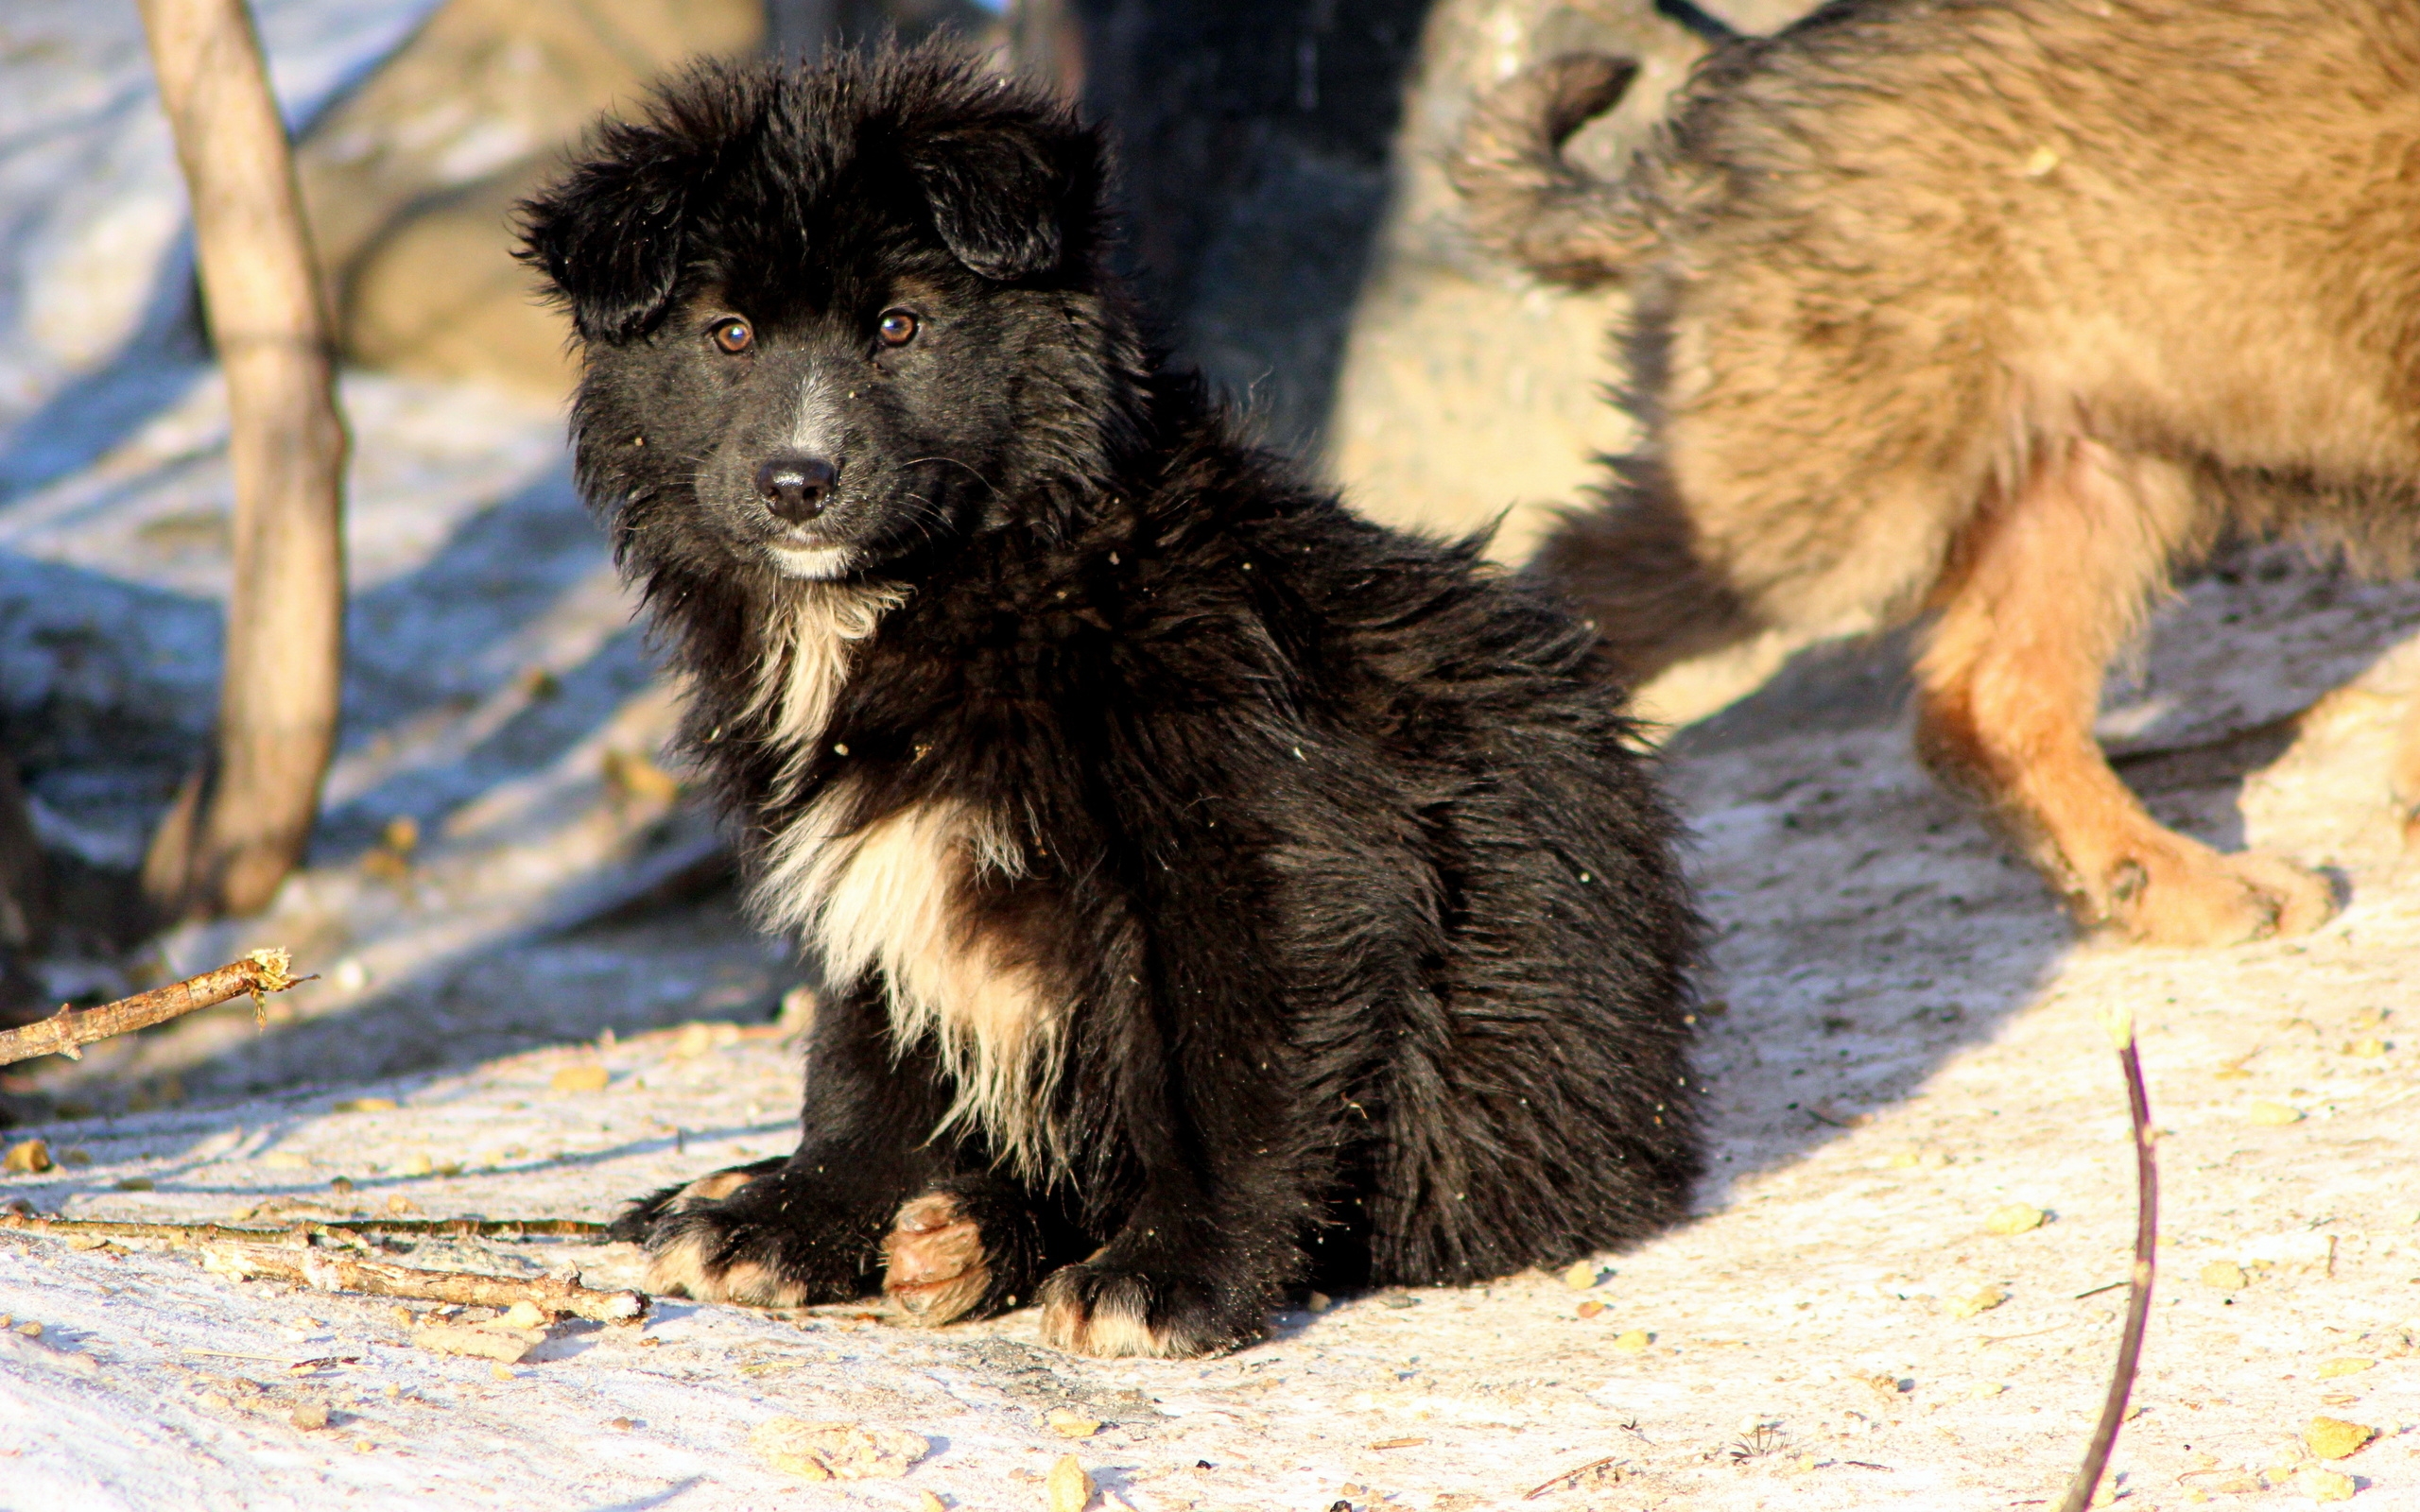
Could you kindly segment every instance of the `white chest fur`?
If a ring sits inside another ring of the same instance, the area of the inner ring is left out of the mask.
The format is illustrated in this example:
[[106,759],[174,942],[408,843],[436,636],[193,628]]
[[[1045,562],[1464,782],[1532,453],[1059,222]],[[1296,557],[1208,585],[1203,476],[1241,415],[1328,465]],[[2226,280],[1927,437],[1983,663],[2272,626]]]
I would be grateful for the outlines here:
[[[903,1047],[929,1038],[957,1091],[942,1127],[978,1126],[1013,1168],[1038,1177],[1057,1161],[1044,1114],[1055,1024],[1030,965],[1010,958],[974,924],[967,901],[987,881],[1014,879],[1025,872],[1024,852],[1001,818],[958,799],[929,800],[855,830],[846,827],[858,795],[845,776],[830,785],[773,841],[754,902],[769,925],[800,935],[817,949],[833,988],[849,988],[875,972],[886,992],[894,1040]],[[849,655],[900,596],[836,585],[805,594],[791,634],[769,657],[760,709],[777,699],[776,728],[793,751],[782,780],[793,782],[819,740],[848,673]]]

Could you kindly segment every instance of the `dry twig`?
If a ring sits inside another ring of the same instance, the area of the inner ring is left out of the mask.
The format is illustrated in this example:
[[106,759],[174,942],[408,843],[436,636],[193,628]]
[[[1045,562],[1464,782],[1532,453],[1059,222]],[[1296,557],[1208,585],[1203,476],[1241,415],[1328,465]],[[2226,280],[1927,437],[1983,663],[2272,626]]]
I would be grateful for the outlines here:
[[1610,1455],[1584,1464],[1556,1475],[1525,1493],[1523,1500],[1532,1500],[1555,1488],[1575,1481],[1585,1474],[1620,1463],[1620,1456]]
[[216,1240],[200,1246],[206,1269],[239,1280],[267,1276],[327,1291],[344,1291],[452,1303],[504,1308],[525,1301],[545,1312],[568,1314],[599,1322],[630,1324],[646,1315],[648,1298],[634,1291],[603,1292],[552,1277],[512,1279],[476,1273],[424,1270],[366,1259],[349,1252]]
[[241,960],[189,979],[89,1009],[74,1010],[63,1005],[55,1015],[24,1027],[0,1033],[0,1066],[51,1053],[80,1059],[79,1046],[154,1024],[250,993],[257,1005],[264,994],[283,991],[314,977],[292,977],[290,954],[281,948],[251,951]]
[[46,1218],[0,1218],[0,1229],[15,1229],[61,1237],[159,1240],[183,1248],[216,1240],[266,1243],[293,1242],[300,1236],[325,1234],[419,1237],[471,1237],[511,1240],[528,1238],[573,1238],[601,1240],[609,1234],[611,1225],[573,1219],[413,1219],[306,1220],[281,1227]]
[[2154,1141],[2131,1011],[2119,1010],[2103,1022],[2118,1050],[2128,1091],[2132,1128],[2135,1146],[2138,1196],[2137,1229],[2127,1320],[2102,1412],[2084,1460],[2061,1503],[2060,1512],[2085,1512],[2104,1474],[2136,1372],[2149,1314],[2153,1279],[2157,1211],[2157,1191]]

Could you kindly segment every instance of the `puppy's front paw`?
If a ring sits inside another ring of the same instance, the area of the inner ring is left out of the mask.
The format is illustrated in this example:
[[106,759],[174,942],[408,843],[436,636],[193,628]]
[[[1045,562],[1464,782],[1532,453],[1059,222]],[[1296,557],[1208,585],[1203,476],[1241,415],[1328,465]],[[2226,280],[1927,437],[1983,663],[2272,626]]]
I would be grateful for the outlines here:
[[1201,1278],[1178,1274],[1154,1274],[1124,1269],[1096,1261],[1064,1267],[1046,1278],[1039,1291],[1044,1342],[1070,1351],[1107,1356],[1190,1357],[1230,1350],[1258,1339],[1265,1329],[1265,1309],[1221,1303],[1217,1288]]
[[912,1199],[901,1209],[882,1245],[887,1264],[883,1289],[914,1322],[936,1326],[965,1317],[987,1316],[1015,1306],[1022,1296],[1030,1295],[1040,1249],[1032,1215],[1019,1204],[979,1186],[942,1187]]

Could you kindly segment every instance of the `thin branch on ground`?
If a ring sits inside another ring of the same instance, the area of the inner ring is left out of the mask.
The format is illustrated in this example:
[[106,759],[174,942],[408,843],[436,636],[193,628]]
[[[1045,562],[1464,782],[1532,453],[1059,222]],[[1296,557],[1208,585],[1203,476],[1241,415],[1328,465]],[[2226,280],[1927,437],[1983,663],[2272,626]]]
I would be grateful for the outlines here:
[[500,1308],[525,1301],[541,1310],[607,1323],[634,1323],[647,1314],[649,1300],[638,1291],[597,1291],[574,1280],[546,1277],[515,1279],[470,1272],[423,1270],[363,1258],[352,1252],[217,1240],[200,1246],[205,1268],[239,1280],[264,1276],[330,1292],[345,1292]]
[[2103,1476],[2122,1421],[2140,1357],[2152,1298],[2157,1221],[2157,1181],[2152,1130],[2131,1011],[2120,1009],[2108,1016],[2103,1022],[2117,1047],[2128,1091],[2132,1130],[2136,1153],[2137,1228],[2127,1320],[2100,1418],[2084,1460],[2061,1503],[2060,1512],[2086,1512]]
[[1621,1456],[1606,1456],[1571,1469],[1555,1476],[1525,1493],[1523,1500],[1531,1500],[1555,1488],[1566,1485],[1590,1472],[1621,1463]]
[[61,1237],[156,1240],[185,1247],[218,1240],[267,1243],[292,1242],[299,1236],[337,1233],[366,1236],[416,1237],[468,1237],[509,1240],[542,1238],[606,1239],[612,1226],[589,1221],[559,1218],[515,1219],[454,1218],[435,1219],[373,1218],[352,1220],[303,1220],[282,1226],[66,1219],[51,1217],[0,1217],[0,1230],[15,1229]]
[[76,1010],[63,1005],[55,1015],[24,1027],[0,1033],[0,1066],[53,1053],[80,1059],[79,1046],[152,1025],[248,994],[259,1005],[265,994],[284,991],[314,977],[292,976],[290,954],[281,948],[251,951],[243,959],[192,978],[89,1009]]

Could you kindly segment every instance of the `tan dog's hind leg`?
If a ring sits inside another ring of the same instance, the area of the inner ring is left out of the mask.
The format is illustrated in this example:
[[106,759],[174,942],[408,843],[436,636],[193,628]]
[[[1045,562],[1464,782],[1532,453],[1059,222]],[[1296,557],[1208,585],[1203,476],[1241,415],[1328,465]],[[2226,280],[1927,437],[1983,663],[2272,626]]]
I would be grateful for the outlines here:
[[2394,762],[2391,795],[2402,818],[2402,843],[2407,853],[2420,854],[2420,694],[2415,694],[2407,705]]
[[1970,525],[1940,590],[1940,617],[1918,664],[1920,751],[1939,774],[1987,800],[2086,925],[2109,925],[2141,943],[2209,947],[2313,929],[2329,915],[2333,898],[2325,881],[2279,858],[2254,853],[2224,855],[2157,824],[2111,769],[2091,730],[2107,662],[2130,633],[2174,550],[2191,532],[2187,482],[2169,465],[2120,455],[2091,440],[2066,440],[2045,452],[2014,492]]

